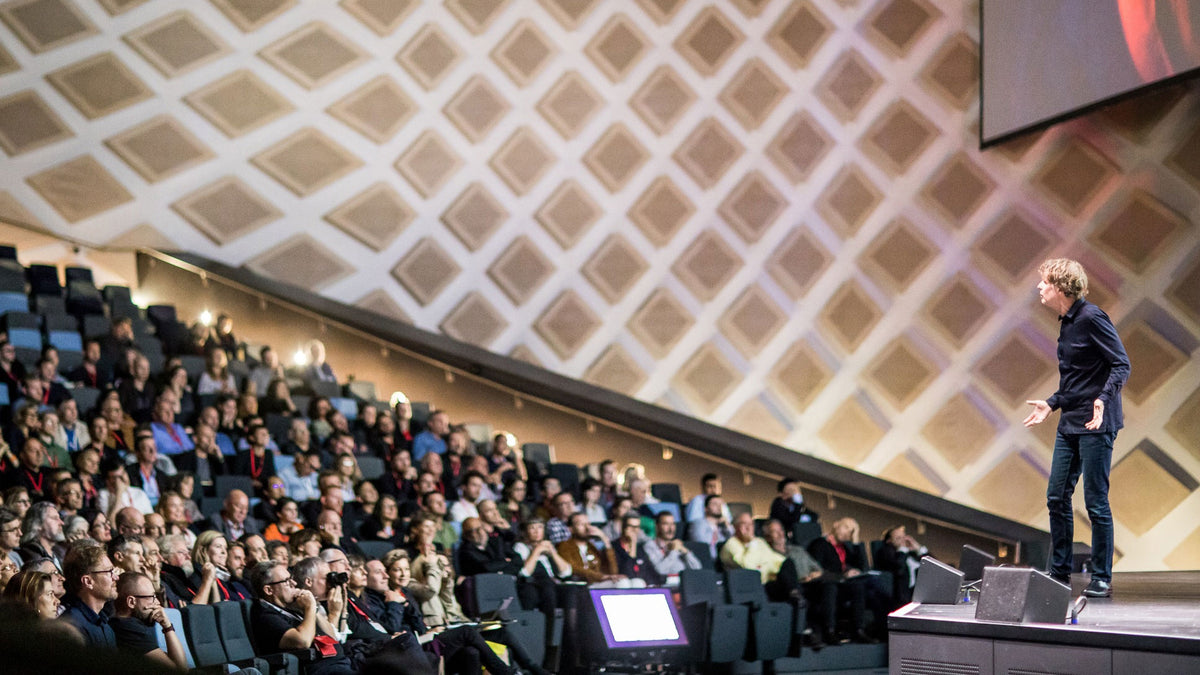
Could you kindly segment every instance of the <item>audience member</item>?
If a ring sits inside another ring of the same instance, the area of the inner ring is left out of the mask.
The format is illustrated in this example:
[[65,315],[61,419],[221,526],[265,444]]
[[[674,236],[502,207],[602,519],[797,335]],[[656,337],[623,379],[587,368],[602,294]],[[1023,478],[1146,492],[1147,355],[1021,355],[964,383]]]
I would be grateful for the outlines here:
[[556,588],[558,581],[569,579],[573,572],[571,564],[560,555],[555,545],[545,539],[545,529],[544,522],[536,518],[531,518],[522,522],[522,538],[513,547],[513,551],[523,562],[517,581],[518,594],[524,609],[538,609],[549,618],[553,615],[556,604]]
[[145,572],[145,549],[143,545],[141,536],[118,535],[111,540],[107,546],[108,555],[114,566],[118,569],[118,573],[133,572],[141,573]]
[[603,504],[602,497],[603,488],[599,480],[589,477],[582,482],[580,487],[582,503],[580,511],[586,514],[593,524],[602,525],[608,522],[608,508]]
[[268,446],[271,440],[269,431],[265,426],[258,424],[248,429],[246,439],[250,445],[246,450],[238,451],[232,462],[231,473],[250,477],[256,491],[262,491],[267,479],[277,473],[273,453],[268,451]]
[[18,568],[25,563],[19,552],[22,534],[21,519],[17,513],[7,508],[0,508],[0,565],[6,561]]
[[777,488],[779,494],[772,502],[770,508],[770,518],[779,520],[790,538],[796,524],[804,522],[815,522],[819,520],[819,514],[808,508],[803,499],[803,495],[796,479],[785,477],[779,481]]
[[[413,555],[411,563],[412,584],[408,587],[421,605],[422,612],[431,626],[439,626],[467,620],[454,593],[456,576],[447,554],[440,551],[435,544],[436,527],[434,519],[427,517],[419,517],[413,521],[412,546]],[[450,545],[441,550],[450,551]]]
[[449,434],[450,428],[449,415],[444,411],[438,410],[432,412],[429,417],[426,429],[415,436],[413,440],[412,456],[413,462],[420,462],[425,455],[431,453],[442,455],[446,453],[447,447],[445,437]]
[[[722,480],[718,474],[712,473],[705,473],[701,479],[701,491],[688,502],[683,513],[683,522],[689,523],[705,517],[705,503],[708,496],[713,495],[722,496]],[[732,522],[733,519],[727,505],[724,505],[722,514],[727,522]]]
[[724,517],[725,504],[723,499],[717,495],[706,496],[704,518],[690,522],[688,536],[690,541],[701,542],[709,545],[711,555],[715,560],[718,556],[718,547],[733,535],[733,530],[729,520]]
[[641,580],[644,585],[660,585],[664,580],[649,561],[644,548],[641,544],[639,535],[642,531],[641,517],[631,513],[623,517],[622,524],[622,534],[613,544],[617,573],[631,580]]
[[[254,386],[256,395],[271,397],[270,385],[275,381],[283,381],[287,378],[283,366],[276,351],[271,346],[263,346],[259,353],[259,365],[252,370],[249,376],[249,380]],[[267,410],[266,412],[282,412],[277,410]]]
[[135,423],[140,424],[150,421],[153,405],[156,395],[156,388],[150,377],[151,373],[148,358],[138,352],[134,358],[131,372],[129,377],[122,378],[117,390],[119,402],[122,410],[130,416]]
[[20,602],[35,612],[39,620],[52,620],[58,618],[61,608],[59,596],[55,593],[53,575],[36,570],[20,571],[13,569],[13,573],[6,578],[0,575],[0,581],[4,582],[0,587],[3,591],[3,599]]
[[246,534],[262,534],[264,525],[259,521],[249,516],[249,498],[242,490],[234,489],[228,493],[219,512],[206,527],[216,531],[231,540],[236,540]]
[[91,440],[87,427],[79,418],[78,405],[73,399],[68,398],[60,403],[58,407],[59,423],[55,435],[56,443],[64,448],[73,456],[82,449],[90,444]]
[[485,484],[485,476],[477,472],[472,471],[465,475],[460,486],[459,497],[451,506],[449,510],[449,517],[452,522],[461,523],[468,518],[477,518],[479,514],[477,504],[481,497],[481,493]]
[[837,579],[839,584],[838,592],[839,604],[849,604],[851,611],[852,639],[865,642],[874,642],[866,633],[867,625],[866,609],[872,609],[878,618],[882,618],[880,611],[891,600],[882,598],[882,593],[878,587],[864,572],[867,568],[865,551],[859,542],[859,525],[853,518],[842,518],[832,524],[830,531],[826,535],[811,541],[807,548],[811,555],[832,578]]
[[304,529],[304,525],[300,521],[299,508],[297,502],[289,497],[280,498],[275,506],[276,521],[268,524],[262,536],[267,540],[274,540],[286,542],[292,534]]
[[57,568],[62,569],[62,560],[55,554],[55,545],[64,541],[63,522],[56,507],[51,502],[37,502],[31,506],[25,515],[22,524],[21,546],[19,552],[24,563],[39,558],[51,558]]
[[235,378],[229,371],[228,364],[229,358],[223,349],[216,348],[210,348],[205,355],[206,359],[206,367],[199,377],[196,388],[196,395],[203,396],[217,394],[236,395],[237,389]]
[[145,526],[145,516],[141,511],[133,507],[124,507],[116,511],[113,520],[113,524],[116,534],[130,536],[144,534]]
[[907,534],[905,526],[895,526],[883,532],[882,539],[883,543],[875,556],[875,569],[890,574],[893,580],[893,594],[890,609],[896,609],[911,602],[921,558],[928,554],[928,549],[917,542],[914,538]]
[[[116,600],[113,605],[113,614],[109,622],[118,648],[124,652],[145,657],[164,666],[185,669],[187,665],[186,653],[175,627],[170,621],[160,603],[150,578],[145,574],[126,571],[116,583]],[[158,645],[154,627],[155,623],[161,627],[167,647],[166,653]]]
[[571,536],[569,521],[577,511],[574,498],[568,491],[557,492],[553,499],[553,517],[546,521],[547,538],[552,543],[556,545],[568,540]]
[[320,341],[315,339],[308,342],[309,363],[304,373],[303,379],[311,386],[315,382],[338,382],[337,377],[332,367],[326,360],[326,352],[324,344]]
[[502,497],[497,504],[500,515],[514,527],[518,526],[533,517],[532,510],[525,500],[527,489],[527,481],[517,478],[506,485],[502,493]]
[[150,425],[156,445],[161,454],[170,456],[177,455],[191,451],[195,445],[182,425],[176,422],[176,413],[175,408],[178,400],[175,394],[169,390],[159,395],[155,401]]
[[107,459],[100,463],[100,470],[105,479],[105,488],[100,490],[97,500],[97,508],[107,514],[111,521],[117,511],[123,508],[132,507],[143,513],[149,513],[154,510],[149,498],[142,489],[130,485],[130,477],[123,463],[115,460]]
[[[601,530],[590,523],[584,513],[572,513],[569,519],[570,538],[556,545],[559,555],[571,566],[574,576],[592,585],[624,581],[626,577],[618,572],[613,547]],[[603,550],[596,546],[592,539],[599,539],[603,544]]]
[[676,537],[677,527],[675,516],[667,510],[658,514],[656,518],[655,536],[644,543],[644,550],[646,559],[660,577],[665,580],[671,577],[676,577],[685,569],[701,569],[702,563],[687,547],[682,540]]
[[352,666],[336,636],[336,629],[322,616],[318,616],[318,602],[310,591],[298,589],[295,581],[283,564],[272,561],[258,564],[250,573],[251,586],[257,599],[251,610],[252,624],[257,644],[265,651],[286,651],[316,647],[315,659],[304,666],[306,675],[348,675],[354,673]]
[[[813,630],[808,644],[816,649],[825,644],[843,641],[836,634],[836,615],[838,604],[838,584],[836,580],[828,577],[818,562],[801,546],[789,543],[785,529],[777,519],[770,519],[764,530],[764,538],[773,551],[785,557],[791,564],[802,593],[809,606],[807,612],[808,625]],[[853,601],[847,596],[847,602]]]
[[288,496],[299,502],[318,499],[320,495],[318,487],[318,479],[321,463],[320,452],[313,450],[296,453],[292,464],[279,469],[278,475],[283,482]]
[[102,546],[82,545],[71,550],[63,564],[66,593],[65,609],[60,617],[80,631],[88,647],[115,650],[117,646],[116,637],[107,615],[102,611],[107,603],[117,597],[117,571]]
[[136,434],[134,459],[135,463],[126,465],[131,488],[140,488],[149,501],[151,507],[155,506],[163,493],[168,488],[169,478],[177,473],[176,467],[169,457],[159,457],[157,444],[153,435],[145,431],[141,431]]
[[[21,438],[19,444],[13,442],[13,447],[20,448],[18,456],[18,463],[8,470],[7,474],[3,477],[6,487],[13,487],[18,486],[26,489],[31,500],[36,501],[43,498],[50,498],[50,485],[47,478],[50,472],[42,467],[45,451],[42,442],[34,435],[27,438]],[[35,409],[25,408],[29,413],[36,422],[37,414]]]

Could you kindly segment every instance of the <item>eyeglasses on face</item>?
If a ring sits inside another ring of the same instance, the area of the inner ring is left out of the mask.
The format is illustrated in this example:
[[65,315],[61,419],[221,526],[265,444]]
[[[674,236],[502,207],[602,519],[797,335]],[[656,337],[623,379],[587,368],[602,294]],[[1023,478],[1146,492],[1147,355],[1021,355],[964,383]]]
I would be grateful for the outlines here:
[[106,570],[95,570],[87,572],[86,574],[91,575],[108,575],[114,577],[118,575],[118,571],[116,567],[112,567]]
[[282,579],[265,583],[264,585],[269,586],[279,584],[296,585],[295,579],[289,576],[289,577]]

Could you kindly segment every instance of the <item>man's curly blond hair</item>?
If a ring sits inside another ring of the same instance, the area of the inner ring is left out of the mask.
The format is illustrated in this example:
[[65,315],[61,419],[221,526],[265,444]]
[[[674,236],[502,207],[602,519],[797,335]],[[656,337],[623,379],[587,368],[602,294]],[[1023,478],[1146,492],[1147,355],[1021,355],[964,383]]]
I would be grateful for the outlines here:
[[1038,271],[1041,276],[1065,295],[1076,299],[1086,297],[1088,290],[1088,281],[1086,273],[1081,263],[1070,259],[1061,258],[1047,260],[1039,266]]

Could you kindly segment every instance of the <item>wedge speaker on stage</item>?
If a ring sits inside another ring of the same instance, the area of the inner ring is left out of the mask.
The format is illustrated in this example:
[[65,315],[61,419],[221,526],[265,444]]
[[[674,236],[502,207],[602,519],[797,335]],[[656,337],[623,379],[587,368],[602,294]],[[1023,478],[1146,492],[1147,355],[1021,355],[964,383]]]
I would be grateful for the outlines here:
[[960,556],[959,567],[963,572],[966,582],[973,582],[981,580],[985,567],[995,565],[996,560],[994,556],[968,544],[964,544]]
[[913,594],[913,602],[924,604],[957,604],[964,577],[963,572],[940,561],[930,556],[926,556],[921,559]]
[[1064,623],[1070,601],[1071,588],[1036,570],[1029,568],[987,567],[984,571],[975,617],[980,620],[1020,623]]

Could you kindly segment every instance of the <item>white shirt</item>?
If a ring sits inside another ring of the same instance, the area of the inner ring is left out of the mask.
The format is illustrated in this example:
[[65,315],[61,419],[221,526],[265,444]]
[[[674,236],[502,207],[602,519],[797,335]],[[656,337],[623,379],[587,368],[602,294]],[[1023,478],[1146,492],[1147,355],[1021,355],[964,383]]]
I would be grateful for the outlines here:
[[450,507],[449,512],[449,519],[453,522],[460,523],[469,517],[479,517],[477,506],[469,502],[460,499],[453,502]]
[[[144,514],[150,514],[153,510],[149,498],[144,491],[140,488],[130,486],[126,490],[120,504],[121,508],[132,506],[136,508]],[[99,510],[105,513],[110,512],[109,506],[110,494],[106,488],[99,491],[97,502],[97,506]]]

